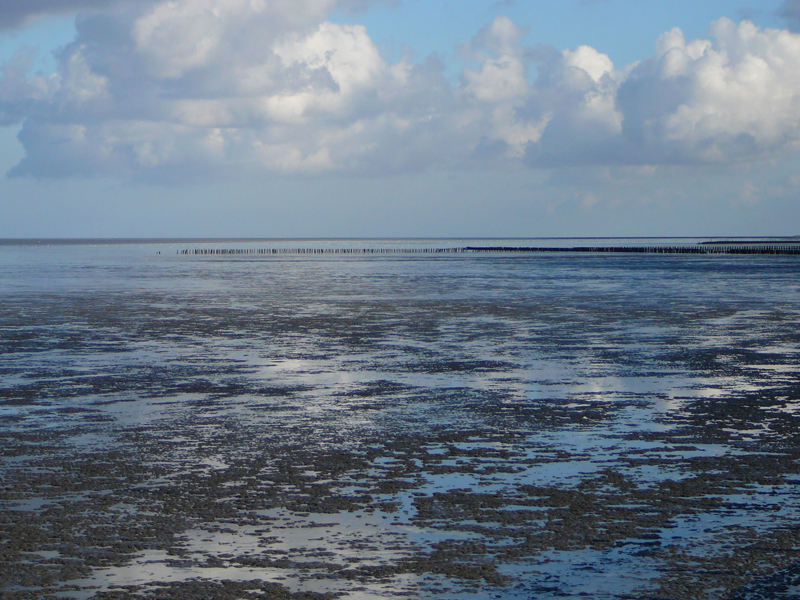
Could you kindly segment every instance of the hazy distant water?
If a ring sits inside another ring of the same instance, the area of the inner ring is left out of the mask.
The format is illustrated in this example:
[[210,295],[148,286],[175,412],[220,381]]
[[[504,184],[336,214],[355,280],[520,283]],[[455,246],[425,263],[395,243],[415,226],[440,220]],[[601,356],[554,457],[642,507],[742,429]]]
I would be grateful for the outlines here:
[[[214,269],[221,259],[211,265],[186,263],[187,258],[175,256],[182,250],[225,248],[282,249],[307,248],[320,249],[343,248],[376,248],[383,249],[483,247],[503,246],[526,247],[627,246],[689,246],[715,238],[519,238],[499,239],[458,238],[454,239],[319,239],[210,240],[204,239],[182,240],[55,240],[0,240],[0,294],[13,294],[18,289],[55,289],[63,286],[68,290],[71,284],[83,288],[110,285],[128,287],[143,277],[147,279],[146,285],[158,286],[170,277],[190,277],[198,286],[203,281],[205,269]],[[527,264],[553,264],[536,262],[556,257],[527,257]],[[483,265],[494,264],[491,257],[472,257]],[[387,260],[403,260],[403,257],[383,257]],[[349,261],[337,262],[323,264],[347,265]],[[494,257],[502,262],[506,257]],[[303,264],[303,258],[297,264]]]
[[[44,552],[31,580],[45,582],[53,551],[84,566],[55,578],[90,589],[111,583],[148,583],[144,564],[161,580],[179,584],[187,579],[280,581],[292,590],[329,591],[390,597],[394,588],[429,597],[548,597],[619,598],[646,589],[662,598],[688,581],[709,597],[746,596],[746,585],[770,586],[765,577],[797,572],[800,464],[797,435],[800,398],[800,263],[797,257],[555,254],[206,257],[177,255],[182,249],[596,245],[595,240],[311,240],[0,245],[0,437],[7,440],[0,475],[7,484],[0,501],[7,515],[0,536],[36,540],[32,533],[59,522],[64,537],[4,555],[0,573],[27,563],[24,552]],[[728,552],[749,545],[759,549],[721,585],[712,574]],[[77,536],[89,514],[111,526],[94,541]],[[702,240],[603,240],[601,245],[688,244]],[[87,559],[86,545],[117,549],[105,563]],[[21,580],[5,574],[0,589],[20,590]],[[102,464],[109,475],[87,475],[87,462]],[[115,543],[126,536],[138,539],[135,552]],[[138,514],[136,533],[125,527]],[[163,490],[179,490],[179,503]]]

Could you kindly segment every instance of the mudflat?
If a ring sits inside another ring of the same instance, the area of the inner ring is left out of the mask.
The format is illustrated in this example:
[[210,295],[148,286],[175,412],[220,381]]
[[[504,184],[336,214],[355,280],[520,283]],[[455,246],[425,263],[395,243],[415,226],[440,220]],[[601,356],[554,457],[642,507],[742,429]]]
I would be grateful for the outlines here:
[[741,599],[797,597],[800,588],[800,264],[795,256],[377,256],[185,257],[124,249],[101,260],[81,249],[65,260],[38,248],[36,258],[7,257],[0,306],[0,583],[2,598],[160,599],[197,598],[564,598]]

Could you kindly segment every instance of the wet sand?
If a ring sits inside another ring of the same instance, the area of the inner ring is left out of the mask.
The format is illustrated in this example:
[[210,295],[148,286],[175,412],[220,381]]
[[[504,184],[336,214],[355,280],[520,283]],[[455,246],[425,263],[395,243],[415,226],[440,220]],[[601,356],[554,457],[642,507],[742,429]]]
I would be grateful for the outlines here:
[[800,592],[800,305],[796,259],[763,257],[333,258],[173,261],[131,286],[102,283],[73,283],[5,294],[0,312],[0,587],[3,599],[44,598],[561,598],[744,599],[796,597]]

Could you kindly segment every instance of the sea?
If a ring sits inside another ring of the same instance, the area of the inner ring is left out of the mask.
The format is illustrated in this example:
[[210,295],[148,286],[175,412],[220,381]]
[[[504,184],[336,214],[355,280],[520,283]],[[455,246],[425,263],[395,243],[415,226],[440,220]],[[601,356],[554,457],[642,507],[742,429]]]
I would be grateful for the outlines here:
[[[693,248],[715,238],[539,239],[297,239],[0,240],[0,595],[4,599],[272,598],[369,600],[386,598],[487,599],[764,599],[800,597],[800,255],[569,251],[581,247]],[[556,248],[564,251],[512,252],[502,248]]]

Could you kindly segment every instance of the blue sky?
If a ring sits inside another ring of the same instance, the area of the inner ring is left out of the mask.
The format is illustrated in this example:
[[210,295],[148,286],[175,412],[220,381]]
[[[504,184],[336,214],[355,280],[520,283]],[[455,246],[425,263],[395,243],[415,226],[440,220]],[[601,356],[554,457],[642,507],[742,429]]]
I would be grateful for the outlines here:
[[0,237],[264,236],[269,237],[410,236],[800,235],[800,35],[800,2],[570,0],[563,2],[297,0],[248,3],[237,0],[42,0],[24,2],[0,1],[0,173]]
[[665,0],[565,0],[561,2],[474,0],[404,0],[400,3],[379,5],[364,13],[334,13],[333,20],[344,22],[358,22],[366,24],[375,42],[399,55],[404,45],[410,46],[419,61],[433,51],[449,59],[457,58],[456,48],[469,41],[473,34],[498,15],[505,15],[529,30],[526,40],[532,44],[547,44],[562,49],[587,44],[609,55],[615,63],[622,65],[643,59],[651,54],[656,38],[673,27],[680,26],[689,39],[706,35],[711,22],[725,16],[739,20],[744,14],[766,27],[780,27],[785,25],[778,16],[781,0],[765,0],[758,2],[719,0]]

